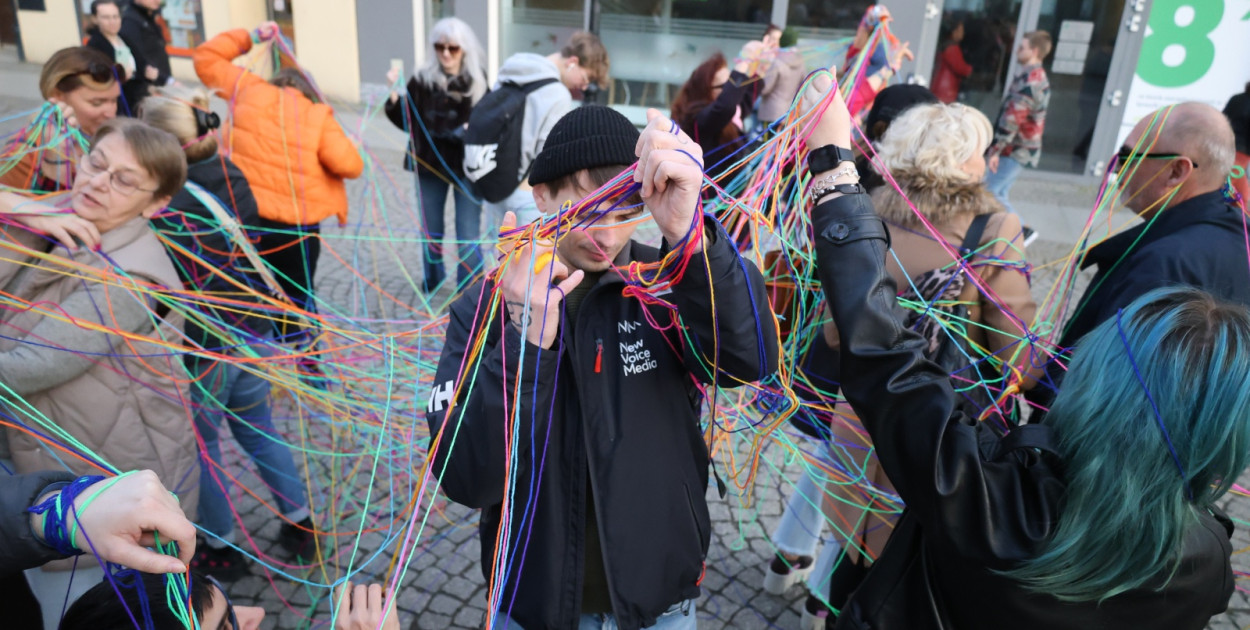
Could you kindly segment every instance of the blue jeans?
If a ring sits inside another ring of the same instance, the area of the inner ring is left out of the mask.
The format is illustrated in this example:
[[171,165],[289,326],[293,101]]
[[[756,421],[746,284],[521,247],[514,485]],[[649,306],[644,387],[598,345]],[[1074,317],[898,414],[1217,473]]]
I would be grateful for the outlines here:
[[989,191],[1013,214],[1018,214],[1009,203],[1008,194],[1010,189],[1022,171],[1024,166],[1013,158],[1005,156],[1000,158],[997,172],[987,170],[985,184]]
[[[804,469],[793,493],[787,501],[785,509],[772,536],[772,542],[780,552],[791,555],[813,556],[825,530],[825,517],[822,510],[824,487],[827,481],[820,471]],[[814,592],[826,592],[819,589],[828,580],[835,561],[841,551],[841,545],[831,537],[825,543],[808,579],[809,588]],[[800,448],[811,448],[829,467],[833,467],[830,441],[807,438],[799,442]]]
[[[273,424],[269,396],[271,382],[228,361],[219,361],[188,355],[187,366],[193,380],[191,387],[195,426],[204,444],[201,460],[199,518],[202,528],[230,542],[235,522],[226,495],[233,482],[213,464],[221,459],[220,434],[223,417],[231,433],[257,467],[260,477],[270,489],[276,505],[283,515],[297,522],[308,516],[306,486],[298,473],[290,450],[277,433]],[[259,342],[250,346],[263,356],[271,352]]]
[[[650,630],[695,630],[697,626],[696,600],[687,600],[672,606],[659,617],[654,625],[646,627]],[[617,630],[619,627],[613,614],[582,614],[579,620],[578,630]],[[500,630],[524,630],[519,624],[512,620],[504,613],[500,611],[494,627]]]
[[[443,262],[443,240],[446,234],[444,214],[447,195],[453,187],[438,176],[420,169],[417,173],[417,186],[421,207],[423,246],[424,286],[427,291],[433,291],[446,277]],[[481,237],[481,206],[459,189],[454,188],[455,225],[458,248],[457,280],[460,287],[466,286],[474,276],[481,272],[484,266],[483,257],[479,244]]]

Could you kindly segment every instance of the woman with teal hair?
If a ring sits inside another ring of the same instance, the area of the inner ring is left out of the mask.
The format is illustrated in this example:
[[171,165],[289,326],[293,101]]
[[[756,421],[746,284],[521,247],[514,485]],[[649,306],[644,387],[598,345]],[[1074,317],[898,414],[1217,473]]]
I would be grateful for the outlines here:
[[[1198,290],[1184,287],[1160,288],[1146,294],[1083,338],[1045,425],[1023,425],[1005,435],[958,412],[947,374],[924,358],[925,339],[906,328],[885,263],[890,239],[868,196],[856,191],[856,174],[844,164],[814,175],[812,220],[820,279],[842,339],[842,391],[873,439],[881,464],[908,507],[885,549],[837,619],[837,628],[1012,630],[1067,628],[1200,629],[1226,608],[1234,587],[1230,558],[1231,523],[1215,506],[1250,461],[1250,316],[1244,307],[1225,304]],[[810,149],[850,145],[850,117],[839,96],[828,108],[808,140]],[[805,98],[815,103],[830,86],[826,77]]]

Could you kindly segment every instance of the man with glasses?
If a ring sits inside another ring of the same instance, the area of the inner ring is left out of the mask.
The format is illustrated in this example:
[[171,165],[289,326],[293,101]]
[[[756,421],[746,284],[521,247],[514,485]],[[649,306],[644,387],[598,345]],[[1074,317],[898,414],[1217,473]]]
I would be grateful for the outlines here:
[[[1162,108],[1140,120],[1128,136],[1112,164],[1121,201],[1145,222],[1113,236],[1088,251],[1081,268],[1096,266],[1098,271],[1076,307],[1059,343],[1064,348],[1072,348],[1084,335],[1138,297],[1155,288],[1182,284],[1200,288],[1223,300],[1250,305],[1250,263],[1247,259],[1246,234],[1242,213],[1223,192],[1234,161],[1234,134],[1226,118],[1217,110],[1205,104],[1190,102]],[[1048,381],[1034,390],[1040,405],[1053,396],[1063,369],[1052,365]]]

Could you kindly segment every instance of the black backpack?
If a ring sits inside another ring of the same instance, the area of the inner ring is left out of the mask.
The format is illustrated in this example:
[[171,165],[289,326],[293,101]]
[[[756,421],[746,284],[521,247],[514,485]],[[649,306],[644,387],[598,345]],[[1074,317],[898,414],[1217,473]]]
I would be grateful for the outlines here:
[[471,112],[464,139],[465,147],[464,172],[476,196],[490,202],[500,202],[513,193],[529,172],[521,173],[522,131],[526,100],[529,94],[558,80],[551,78],[520,85],[510,82],[504,83],[483,97]]

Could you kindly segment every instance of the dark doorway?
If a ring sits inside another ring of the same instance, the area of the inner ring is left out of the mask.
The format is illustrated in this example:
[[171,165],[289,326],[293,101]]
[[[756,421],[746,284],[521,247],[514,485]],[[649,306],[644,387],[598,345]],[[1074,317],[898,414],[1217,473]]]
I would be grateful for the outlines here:
[[14,4],[12,0],[0,0],[0,45],[12,45],[16,46],[19,42],[18,37],[18,26],[16,12]]

